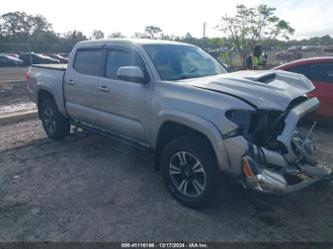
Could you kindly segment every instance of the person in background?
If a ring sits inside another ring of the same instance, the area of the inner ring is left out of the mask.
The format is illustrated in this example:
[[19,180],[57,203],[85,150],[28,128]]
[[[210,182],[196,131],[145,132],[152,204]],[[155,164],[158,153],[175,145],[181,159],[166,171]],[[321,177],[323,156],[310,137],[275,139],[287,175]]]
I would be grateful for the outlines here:
[[246,68],[250,70],[263,70],[265,67],[267,63],[267,56],[264,52],[263,54],[262,48],[260,45],[256,45],[253,50],[252,54],[249,55],[246,59]]

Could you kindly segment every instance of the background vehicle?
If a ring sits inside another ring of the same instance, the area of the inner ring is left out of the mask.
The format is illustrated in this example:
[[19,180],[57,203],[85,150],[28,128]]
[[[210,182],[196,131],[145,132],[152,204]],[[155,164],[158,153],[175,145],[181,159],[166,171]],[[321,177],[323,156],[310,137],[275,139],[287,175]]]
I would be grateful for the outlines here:
[[0,54],[0,66],[21,66],[23,65],[23,61],[15,57],[5,54]]
[[311,45],[307,45],[309,46],[304,46],[300,49],[303,51],[313,51],[320,50],[320,47],[319,46]]
[[329,46],[324,46],[322,49],[323,52],[333,52],[333,45]]
[[39,54],[32,52],[30,53],[21,54],[19,58],[24,61],[24,65],[39,64],[56,64],[61,62],[58,60],[45,55]]
[[19,58],[19,53],[11,52],[5,52],[7,53],[3,53],[3,54],[11,56],[17,58]]
[[59,60],[60,63],[68,63],[68,58],[60,55],[61,54],[47,54],[47,56],[48,56],[55,59]]
[[312,81],[316,88],[308,96],[317,97],[320,101],[320,105],[316,112],[316,115],[321,118],[333,120],[333,57],[317,57],[315,58],[311,58],[294,61],[277,67],[276,68],[305,75],[308,78]]
[[295,49],[291,50],[286,50],[280,51],[276,53],[276,58],[279,60],[289,61],[290,60],[298,59],[302,58],[302,52],[298,49]]
[[246,186],[257,191],[269,193],[276,192],[285,193],[297,190],[328,177],[328,173],[313,162],[314,144],[310,134],[305,134],[298,130],[299,121],[318,107],[319,103],[318,98],[308,98],[304,95],[314,89],[312,83],[302,75],[279,71],[244,71],[233,73],[227,73],[224,67],[212,57],[196,46],[182,43],[152,40],[131,40],[115,39],[80,42],[73,49],[68,65],[32,65],[27,74],[27,85],[31,98],[38,106],[39,115],[48,136],[58,141],[69,134],[71,124],[118,139],[122,139],[134,145],[154,152],[156,169],[160,169],[166,186],[172,195],[181,203],[192,208],[197,208],[209,205],[218,192],[219,173],[224,172],[242,182]]

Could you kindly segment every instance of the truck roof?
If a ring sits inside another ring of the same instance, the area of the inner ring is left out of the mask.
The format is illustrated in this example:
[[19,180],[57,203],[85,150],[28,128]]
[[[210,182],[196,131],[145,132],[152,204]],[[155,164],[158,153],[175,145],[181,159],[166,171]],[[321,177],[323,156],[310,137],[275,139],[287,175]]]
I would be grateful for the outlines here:
[[119,38],[114,38],[110,39],[88,40],[79,42],[76,46],[82,47],[91,46],[100,46],[108,44],[133,44],[140,45],[159,44],[180,45],[193,46],[193,45],[185,43],[180,42],[163,40],[143,39],[137,39]]

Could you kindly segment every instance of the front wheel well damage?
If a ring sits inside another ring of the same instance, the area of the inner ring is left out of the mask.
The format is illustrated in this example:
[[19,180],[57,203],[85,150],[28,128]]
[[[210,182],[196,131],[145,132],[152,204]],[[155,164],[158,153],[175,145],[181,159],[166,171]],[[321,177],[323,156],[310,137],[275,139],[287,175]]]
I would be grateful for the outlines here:
[[215,152],[211,143],[207,136],[197,130],[185,125],[176,122],[166,121],[160,128],[158,133],[154,156],[154,168],[159,171],[160,165],[160,157],[163,150],[166,145],[174,139],[181,136],[188,135],[192,135],[198,137],[199,137],[205,142],[204,146],[208,146],[212,151],[216,158]]

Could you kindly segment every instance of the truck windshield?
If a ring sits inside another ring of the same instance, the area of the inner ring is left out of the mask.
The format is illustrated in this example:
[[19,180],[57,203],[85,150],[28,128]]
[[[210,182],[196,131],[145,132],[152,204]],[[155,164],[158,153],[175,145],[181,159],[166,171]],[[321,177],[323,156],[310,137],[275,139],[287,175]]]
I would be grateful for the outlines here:
[[144,48],[152,60],[162,80],[177,80],[201,77],[213,75],[222,74],[227,72],[225,68],[217,61],[211,56],[202,50],[196,47],[189,46],[183,45],[175,45],[156,44],[152,45],[144,45]]

